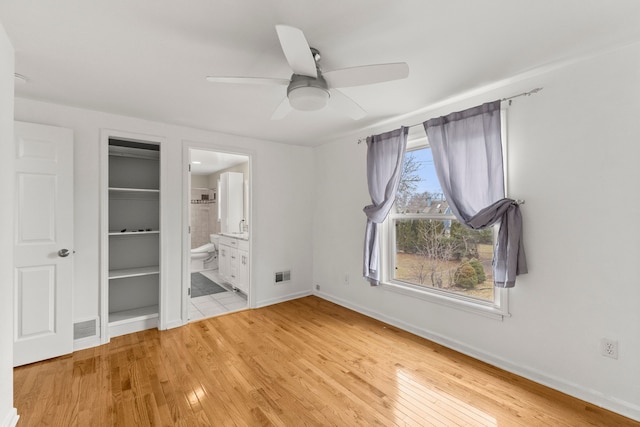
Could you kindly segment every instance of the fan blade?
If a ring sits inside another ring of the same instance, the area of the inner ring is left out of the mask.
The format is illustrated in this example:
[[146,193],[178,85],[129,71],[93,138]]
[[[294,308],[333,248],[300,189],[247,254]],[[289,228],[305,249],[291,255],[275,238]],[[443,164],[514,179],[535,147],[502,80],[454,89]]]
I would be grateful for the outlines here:
[[330,88],[352,87],[357,86],[377,83],[406,78],[409,74],[409,68],[407,64],[403,62],[401,63],[392,63],[361,66],[335,70],[323,73],[323,76]]
[[294,27],[283,25],[276,25],[276,29],[282,49],[289,64],[294,73],[297,74],[317,78],[317,73],[316,64],[309,45],[303,33],[300,29]]
[[271,78],[247,77],[225,77],[209,76],[205,79],[210,82],[217,83],[245,84],[262,85],[282,85],[287,86],[291,81],[287,79]]
[[276,109],[272,115],[270,120],[279,120],[285,117],[292,109],[289,102],[288,97],[285,97],[278,107]]
[[366,111],[361,107],[353,100],[347,96],[343,93],[335,89],[330,90],[331,95],[329,105],[331,108],[355,120],[358,120],[366,116]]

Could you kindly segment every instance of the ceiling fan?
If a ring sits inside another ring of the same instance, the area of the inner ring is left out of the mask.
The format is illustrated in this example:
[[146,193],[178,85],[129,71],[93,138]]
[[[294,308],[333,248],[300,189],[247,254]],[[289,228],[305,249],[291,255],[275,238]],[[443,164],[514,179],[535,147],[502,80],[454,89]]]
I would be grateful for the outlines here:
[[356,102],[341,92],[337,88],[350,87],[371,84],[406,78],[410,72],[407,63],[391,63],[361,66],[322,72],[319,65],[320,53],[317,49],[310,47],[302,31],[294,27],[283,25],[277,25],[276,29],[282,49],[293,73],[290,79],[251,77],[225,77],[211,76],[207,77],[208,82],[221,83],[270,85],[287,86],[287,95],[276,109],[271,118],[275,120],[283,118],[293,109],[304,111],[312,111],[324,108],[327,104],[332,108],[356,120],[363,118],[367,113]]

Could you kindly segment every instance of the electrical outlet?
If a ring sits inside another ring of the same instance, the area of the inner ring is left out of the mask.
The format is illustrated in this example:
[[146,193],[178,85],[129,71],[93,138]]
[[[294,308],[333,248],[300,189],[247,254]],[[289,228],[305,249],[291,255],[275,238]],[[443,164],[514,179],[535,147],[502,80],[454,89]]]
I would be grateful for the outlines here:
[[319,284],[315,284],[315,287],[316,291],[320,291],[320,286]]
[[609,357],[614,359],[618,359],[618,342],[614,340],[603,338],[601,341],[601,354],[604,356]]

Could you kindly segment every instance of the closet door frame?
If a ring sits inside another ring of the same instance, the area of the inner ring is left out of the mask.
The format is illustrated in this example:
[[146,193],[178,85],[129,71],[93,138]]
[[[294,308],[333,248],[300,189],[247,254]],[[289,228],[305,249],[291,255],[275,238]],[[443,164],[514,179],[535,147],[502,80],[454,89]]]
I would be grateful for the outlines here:
[[164,205],[166,200],[167,180],[165,171],[167,170],[166,141],[164,137],[111,129],[101,129],[100,134],[100,264],[100,342],[104,344],[110,342],[109,325],[109,215],[108,209],[109,203],[109,142],[110,138],[142,143],[159,145],[160,153],[160,189],[159,236],[160,256],[159,263],[160,271],[158,329],[166,329],[166,311],[167,296],[166,273],[167,265],[166,254],[168,229],[164,212]]

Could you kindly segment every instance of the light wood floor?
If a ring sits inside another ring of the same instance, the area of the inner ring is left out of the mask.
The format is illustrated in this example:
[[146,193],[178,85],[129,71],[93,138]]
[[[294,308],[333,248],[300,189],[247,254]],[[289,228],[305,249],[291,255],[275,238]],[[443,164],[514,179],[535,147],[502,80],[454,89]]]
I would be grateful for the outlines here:
[[15,369],[15,404],[21,417],[18,426],[137,426],[141,425],[218,426],[358,426],[428,425],[449,426],[623,426],[640,424],[490,366],[400,330],[314,297],[308,297],[268,307],[230,314],[167,331],[151,330],[115,338],[107,345]]

